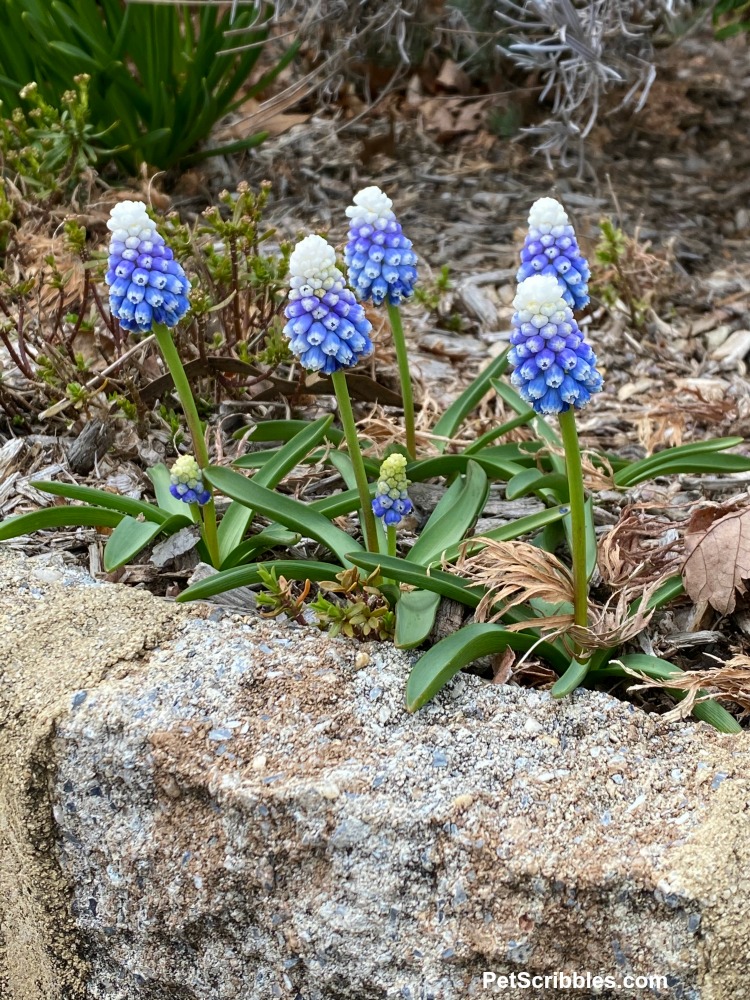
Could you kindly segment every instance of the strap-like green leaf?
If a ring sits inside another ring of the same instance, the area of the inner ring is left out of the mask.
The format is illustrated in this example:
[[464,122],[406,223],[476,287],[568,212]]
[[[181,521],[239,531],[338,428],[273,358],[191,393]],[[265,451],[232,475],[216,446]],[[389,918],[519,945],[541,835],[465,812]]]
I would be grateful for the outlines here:
[[174,534],[181,528],[193,524],[192,518],[182,515],[175,515],[162,522],[140,521],[128,516],[123,517],[112,533],[105,546],[104,553],[104,568],[109,572],[127,564],[159,535],[163,533],[168,536]]
[[37,481],[30,484],[40,491],[116,511],[134,517],[141,515],[148,520],[160,523],[166,521],[169,515],[154,505],[125,496],[98,489],[71,484],[47,481]]
[[632,486],[656,476],[683,473],[718,472],[738,472],[750,470],[750,459],[744,456],[716,454],[743,443],[742,437],[729,437],[692,443],[665,450],[630,464],[616,473],[614,479],[617,486],[623,488]]
[[406,585],[417,587],[460,602],[474,609],[482,598],[483,590],[478,587],[472,587],[468,581],[457,575],[439,570],[427,570],[423,567],[398,557],[361,552],[350,552],[347,557],[355,565],[370,572],[380,568],[384,576]]
[[556,699],[562,698],[570,694],[580,686],[585,680],[591,666],[591,660],[580,661],[573,659],[569,664],[562,676],[560,676],[553,686],[550,692],[551,696]]
[[465,477],[456,480],[448,489],[435,508],[416,542],[407,555],[409,561],[428,566],[448,547],[460,542],[473,525],[485,504],[489,487],[488,478],[482,467],[473,461],[469,461]]
[[0,523],[0,541],[42,530],[63,527],[91,526],[100,527],[115,527],[124,516],[119,512],[98,507],[64,505],[64,506],[52,507],[8,518]]
[[558,473],[546,473],[536,469],[526,469],[511,478],[507,483],[506,492],[506,499],[515,500],[544,489],[552,492],[560,503],[566,503],[568,499],[568,481],[565,475]]
[[[290,440],[310,426],[310,421],[296,419],[298,420],[267,420],[257,424],[248,438],[254,443],[262,443],[278,441],[285,442]],[[327,432],[326,436],[331,443],[337,446],[344,440],[344,432],[331,426]],[[247,428],[235,432],[234,437],[239,439],[247,436]]]
[[398,648],[407,649],[413,649],[420,645],[426,640],[433,628],[441,598],[439,594],[423,590],[414,590],[403,593],[398,600],[396,607],[396,625],[394,639],[394,643]]
[[[253,481],[258,485],[272,489],[320,443],[326,435],[333,420],[333,415],[327,415],[305,426],[300,432],[278,449],[274,457],[263,465],[255,475]],[[224,566],[234,550],[241,542],[253,517],[253,511],[244,504],[233,503],[226,511],[219,526],[218,534],[221,565]]]
[[521,652],[527,652],[533,647],[538,656],[548,661],[553,668],[559,671],[564,670],[567,665],[565,658],[555,647],[528,634],[508,631],[499,625],[473,623],[442,640],[426,652],[414,665],[407,683],[406,697],[407,709],[411,712],[416,711],[432,698],[464,667],[483,656],[509,648]]
[[[454,436],[467,416],[474,410],[490,388],[492,379],[503,374],[507,367],[507,351],[493,360],[470,384],[448,408],[433,428],[432,433],[438,438],[450,439]],[[445,451],[448,442],[438,440],[434,442],[439,451]]]
[[346,558],[346,552],[356,551],[360,548],[350,535],[334,525],[325,517],[305,504],[266,488],[232,470],[211,466],[204,470],[204,480],[227,496],[300,534],[318,541],[329,549],[345,567],[351,565]]
[[[568,514],[568,507],[564,505],[546,509],[517,519],[509,523],[484,532],[482,537],[497,541],[504,541],[517,539],[523,535],[535,532],[551,524],[557,523]],[[451,546],[441,555],[446,561],[453,561],[458,555],[461,548],[461,544]],[[476,542],[466,547],[467,554],[474,554],[486,546],[480,542]]]
[[249,537],[234,549],[221,567],[228,569],[239,565],[248,562],[249,558],[265,550],[278,547],[289,548],[296,544],[300,538],[299,534],[288,530],[279,525],[273,525],[265,530]]

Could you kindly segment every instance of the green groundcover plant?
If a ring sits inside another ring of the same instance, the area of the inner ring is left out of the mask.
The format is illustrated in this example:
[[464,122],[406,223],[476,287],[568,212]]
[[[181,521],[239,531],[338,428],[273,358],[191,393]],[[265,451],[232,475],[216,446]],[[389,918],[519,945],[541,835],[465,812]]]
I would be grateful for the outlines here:
[[258,74],[274,8],[269,4],[239,3],[233,17],[230,5],[145,3],[120,0],[0,0],[0,97],[5,115],[14,110],[29,111],[29,84],[35,84],[34,103],[60,109],[82,73],[88,77],[88,130],[97,142],[89,144],[92,157],[100,164],[114,159],[122,170],[134,175],[143,162],[161,170],[200,157],[252,147],[264,139],[259,133],[218,149],[203,146],[217,122],[244,101],[262,92],[294,57],[297,47],[293,43],[273,65]]
[[[679,700],[685,693],[669,687],[684,671],[659,657],[625,651],[654,613],[684,592],[679,574],[630,591],[623,589],[602,607],[591,599],[588,585],[597,562],[592,495],[586,495],[575,413],[593,400],[604,384],[595,355],[576,322],[575,312],[587,305],[589,270],[563,206],[549,197],[534,203],[521,256],[510,349],[487,366],[440,417],[432,429],[433,455],[418,454],[399,308],[413,293],[418,261],[385,193],[366,187],[350,206],[345,278],[332,247],[317,234],[299,241],[290,258],[284,336],[303,369],[331,377],[341,427],[328,414],[315,420],[268,420],[254,428],[252,443],[273,445],[237,458],[232,468],[210,464],[202,422],[171,333],[188,311],[194,288],[141,202],[122,202],[112,211],[107,275],[112,316],[129,332],[155,335],[183,408],[193,447],[173,464],[150,469],[157,503],[149,503],[83,486],[38,481],[35,488],[77,502],[11,518],[0,524],[0,540],[62,525],[95,525],[112,529],[103,554],[107,571],[129,563],[148,545],[192,524],[200,529],[199,554],[216,572],[186,588],[178,600],[206,599],[239,587],[263,585],[260,604],[271,614],[284,612],[300,622],[308,612],[333,632],[365,638],[392,638],[401,649],[423,648],[434,627],[442,597],[475,611],[475,620],[434,644],[417,658],[406,685],[406,706],[414,712],[437,694],[462,669],[482,656],[509,651],[541,660],[558,677],[550,693],[560,699],[581,685],[605,685],[632,675],[661,682]],[[405,446],[393,445],[378,460],[368,457],[375,443],[357,433],[346,373],[374,350],[364,302],[387,308],[396,345],[405,403]],[[679,446],[633,462],[614,454],[591,453],[590,468],[615,489],[628,489],[655,477],[685,473],[750,471],[750,459],[730,451],[743,440],[725,437]],[[293,468],[303,464],[331,464],[346,485],[343,491],[306,504],[276,489]],[[544,507],[476,538],[472,533],[493,482],[503,483],[508,500],[534,495]],[[436,479],[446,483],[445,492],[407,551],[398,534],[413,511],[408,484]],[[515,415],[456,452],[465,421],[489,392],[495,392]],[[737,721],[702,691],[691,711],[720,730],[738,732]],[[285,556],[304,538],[318,543],[316,559]],[[361,541],[340,527],[335,520],[358,511]],[[531,441],[502,441],[521,425],[536,431]],[[231,501],[219,519],[214,500],[219,493]],[[567,549],[569,564],[557,556]]]

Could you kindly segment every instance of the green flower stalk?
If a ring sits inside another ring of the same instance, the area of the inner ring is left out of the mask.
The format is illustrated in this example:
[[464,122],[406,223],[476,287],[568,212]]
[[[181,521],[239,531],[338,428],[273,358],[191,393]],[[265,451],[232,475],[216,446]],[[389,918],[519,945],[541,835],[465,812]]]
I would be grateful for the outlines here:
[[330,375],[338,403],[340,416],[361,502],[362,527],[368,551],[378,552],[376,525],[370,503],[370,493],[344,369],[354,367],[360,359],[372,353],[373,346],[369,336],[372,327],[336,265],[335,251],[322,237],[312,234],[297,243],[289,261],[290,289],[284,316],[288,321],[283,330],[292,351],[306,369]]
[[[125,201],[117,204],[112,210],[107,225],[112,234],[110,245],[106,281],[109,286],[111,313],[125,330],[146,333],[153,333],[172,378],[182,406],[193,444],[196,466],[200,471],[210,464],[203,430],[194,399],[182,362],[173,340],[171,331],[189,310],[188,294],[191,286],[182,268],[160,234],[142,202]],[[202,527],[202,533],[212,564],[218,569],[220,560],[215,505],[210,495],[204,500],[196,499],[193,512]]]
[[[569,301],[571,294],[558,272],[550,273],[532,274],[520,282],[514,304],[513,328],[508,359],[513,368],[511,380],[524,400],[539,414],[558,414],[565,455],[570,504],[571,552],[574,589],[574,624],[584,628],[588,626],[588,585],[585,526],[585,498],[580,450],[574,411],[585,406],[593,394],[602,390],[603,379],[596,367],[596,356],[585,340],[574,318]],[[589,653],[576,645],[571,666],[553,687],[553,695],[561,697],[577,687],[585,677],[589,663]],[[585,271],[584,260],[575,272],[578,276]],[[559,209],[558,215],[563,216],[562,207],[553,202]]]
[[345,252],[349,281],[357,297],[362,301],[370,301],[377,306],[386,303],[396,352],[402,393],[407,450],[412,458],[416,458],[415,418],[411,374],[400,312],[401,303],[412,296],[417,277],[416,265],[417,258],[392,209],[392,202],[379,187],[371,186],[362,190],[354,197],[353,204],[345,211],[351,222]]

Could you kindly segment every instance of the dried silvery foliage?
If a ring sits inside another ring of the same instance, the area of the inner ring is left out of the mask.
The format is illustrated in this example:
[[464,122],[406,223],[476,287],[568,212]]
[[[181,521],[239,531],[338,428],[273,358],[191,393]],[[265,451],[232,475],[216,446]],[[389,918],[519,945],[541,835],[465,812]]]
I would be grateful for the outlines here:
[[645,103],[656,75],[652,40],[654,30],[679,15],[687,14],[696,5],[690,0],[588,0],[575,3],[571,0],[528,0],[524,3],[503,0],[497,12],[498,19],[511,29],[513,40],[508,53],[520,67],[540,72],[545,85],[539,100],[552,99],[552,117],[529,131],[540,139],[537,148],[547,155],[581,155],[583,144],[603,110],[605,93],[625,90],[615,107],[639,110]]
[[520,68],[541,73],[543,88],[540,101],[552,100],[552,113],[548,119],[529,131],[538,141],[536,148],[548,155],[580,159],[584,141],[600,116],[614,106],[604,95],[615,95],[614,108],[640,109],[646,101],[655,76],[653,32],[701,6],[693,0],[473,0],[426,4],[421,0],[364,0],[358,3],[339,0],[277,0],[276,17],[279,24],[294,26],[298,38],[304,39],[313,57],[322,59],[325,79],[322,90],[332,96],[352,63],[379,54],[404,65],[417,63],[428,48],[440,47],[465,64],[487,63],[510,57]]

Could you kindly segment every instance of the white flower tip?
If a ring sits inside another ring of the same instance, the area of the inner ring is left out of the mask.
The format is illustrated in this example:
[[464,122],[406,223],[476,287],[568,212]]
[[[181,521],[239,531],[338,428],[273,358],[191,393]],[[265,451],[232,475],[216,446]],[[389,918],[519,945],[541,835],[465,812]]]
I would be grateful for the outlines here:
[[549,306],[554,304],[556,308],[567,309],[558,280],[554,275],[547,275],[533,275],[522,282],[518,287],[517,293],[513,301],[513,307],[518,311],[530,311],[534,313],[544,312],[543,306]]
[[570,220],[561,203],[552,197],[544,197],[536,201],[531,208],[528,219],[529,228],[538,229],[550,229],[554,227],[568,225]]
[[334,250],[323,237],[312,233],[297,243],[290,257],[289,266],[290,276],[302,278],[316,287],[321,287],[323,281],[327,278],[335,278],[340,277],[340,273],[336,267],[336,258]]
[[352,221],[363,219],[369,222],[384,218],[389,218],[393,215],[392,208],[392,201],[378,186],[370,186],[359,191],[353,199],[354,204],[346,209],[346,214]]
[[143,202],[129,201],[122,201],[115,205],[111,211],[107,226],[112,232],[119,230],[128,230],[136,226],[139,231],[144,229],[155,230],[156,226],[147,214],[146,206]]

